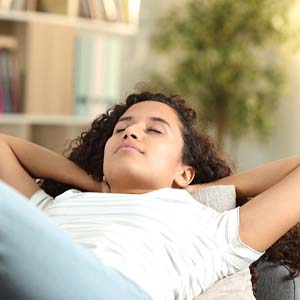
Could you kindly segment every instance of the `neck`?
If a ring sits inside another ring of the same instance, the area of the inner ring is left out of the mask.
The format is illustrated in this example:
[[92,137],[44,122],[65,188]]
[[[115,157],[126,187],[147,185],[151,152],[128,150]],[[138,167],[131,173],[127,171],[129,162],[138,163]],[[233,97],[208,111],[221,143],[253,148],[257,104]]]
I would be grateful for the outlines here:
[[[135,180],[124,182],[124,180],[123,180],[121,181],[114,182],[110,184],[110,192],[113,193],[134,194],[143,194],[162,188],[167,186],[151,184],[150,182],[138,182]],[[131,182],[135,182],[132,185]]]
[[129,188],[113,187],[115,188],[111,188],[110,191],[111,193],[115,193],[130,194],[142,194],[150,192],[154,190],[155,189],[141,189],[133,188]]

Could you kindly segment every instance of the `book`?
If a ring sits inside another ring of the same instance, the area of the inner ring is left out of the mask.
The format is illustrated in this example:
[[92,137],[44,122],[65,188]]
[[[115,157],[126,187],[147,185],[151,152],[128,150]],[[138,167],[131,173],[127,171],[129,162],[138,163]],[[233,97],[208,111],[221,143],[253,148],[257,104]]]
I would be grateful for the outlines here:
[[74,93],[74,113],[77,115],[83,115],[95,117],[107,110],[108,107],[118,102],[120,95],[121,50],[122,50],[120,39],[117,37],[103,37],[81,34],[83,35],[78,36],[76,41],[75,70]]
[[105,15],[104,8],[102,0],[86,0],[88,1],[89,9],[91,13],[91,17],[95,19],[105,19]]
[[4,82],[4,78],[3,73],[1,59],[2,61],[2,57],[1,53],[2,51],[0,48],[0,113],[4,113],[5,112],[4,105],[4,92],[3,88]]
[[37,9],[37,0],[27,0],[26,9],[26,10],[31,11],[36,11]]
[[105,19],[105,15],[104,8],[102,0],[92,0],[95,2],[94,7],[95,5],[96,14],[96,18],[99,19]]
[[17,65],[16,60],[16,51],[18,44],[16,38],[11,36],[5,35],[0,35],[0,44],[1,60],[0,64],[1,88],[1,111],[6,112],[15,112],[19,111],[19,93],[18,91],[19,87]]
[[119,1],[120,13],[121,21],[127,23],[129,22],[128,9],[128,0],[116,0]]
[[13,10],[26,10],[27,1],[25,0],[13,0],[11,4],[11,7],[9,7]]
[[3,111],[7,113],[13,112],[12,98],[11,95],[10,77],[9,52],[7,49],[1,49],[0,52],[0,84],[2,88],[3,102]]
[[1,75],[0,78],[0,113],[4,113],[4,98],[2,85],[1,80]]
[[90,107],[90,114],[93,118],[104,112],[107,108],[107,104],[104,99],[105,91],[104,80],[105,76],[104,71],[104,58],[105,60],[104,54],[105,38],[99,36],[94,38],[92,51],[93,61],[92,68],[90,94],[91,98]]
[[106,20],[111,21],[117,21],[118,19],[118,11],[116,3],[114,0],[103,0],[103,4],[105,16]]
[[82,16],[87,18],[91,18],[91,14],[89,5],[88,4],[87,0],[80,0],[80,13],[81,11],[80,15],[82,15]]
[[13,0],[1,0],[0,3],[0,8],[3,10],[9,10],[11,9],[12,1]]
[[115,104],[120,96],[120,84],[121,62],[121,43],[119,38],[114,36],[107,38],[104,49],[104,58],[105,56],[104,65],[104,84],[105,88],[104,93],[104,99],[108,106]]
[[136,25],[138,25],[139,21],[140,2],[140,0],[127,0],[128,2],[128,23]]
[[78,17],[79,15],[79,0],[68,0],[67,15],[71,17]]
[[64,1],[60,0],[39,0],[38,3],[38,9],[41,11],[49,13],[58,14],[67,15],[68,11],[68,1],[75,1],[73,0]]
[[9,65],[10,71],[10,79],[11,95],[12,111],[16,113],[16,112],[20,112],[20,102],[19,87],[18,70],[17,59],[15,53],[11,52],[10,55]]
[[93,63],[92,50],[93,44],[93,40],[92,36],[84,34],[77,36],[76,40],[75,55],[76,59],[75,64],[75,70],[74,93],[74,113],[77,115],[90,115],[90,95],[91,73],[91,67]]
[[86,0],[89,10],[90,16],[92,19],[96,19],[97,17],[97,13],[95,5],[95,1],[93,0]]

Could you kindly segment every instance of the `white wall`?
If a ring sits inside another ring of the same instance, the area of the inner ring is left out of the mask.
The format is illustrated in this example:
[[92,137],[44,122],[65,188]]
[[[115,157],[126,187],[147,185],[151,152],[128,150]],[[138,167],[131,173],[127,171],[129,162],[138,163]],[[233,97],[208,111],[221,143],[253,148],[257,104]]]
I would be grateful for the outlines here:
[[179,3],[185,0],[166,0],[162,1],[156,0],[141,0],[140,22],[139,27],[139,32],[137,36],[124,41],[125,46],[123,60],[123,72],[122,76],[123,80],[122,91],[123,97],[132,92],[136,83],[146,80],[149,70],[155,68],[159,63],[151,50],[149,38],[154,29],[157,19],[167,11],[170,6],[175,4],[173,2]]
[[286,156],[295,155],[300,155],[300,140],[299,136],[300,130],[300,95],[299,91],[300,83],[300,45],[299,41],[300,33],[299,27],[300,13],[300,3],[296,2],[295,6],[291,11],[290,17],[292,27],[297,28],[296,34],[291,37],[289,44],[283,47],[280,52],[281,61],[284,62],[284,69],[286,73],[286,83],[284,91],[279,102],[279,106],[274,115],[274,125],[273,130],[268,142],[264,144],[260,143],[255,137],[246,137],[239,144],[237,151],[237,168],[243,170],[271,160],[278,159]]

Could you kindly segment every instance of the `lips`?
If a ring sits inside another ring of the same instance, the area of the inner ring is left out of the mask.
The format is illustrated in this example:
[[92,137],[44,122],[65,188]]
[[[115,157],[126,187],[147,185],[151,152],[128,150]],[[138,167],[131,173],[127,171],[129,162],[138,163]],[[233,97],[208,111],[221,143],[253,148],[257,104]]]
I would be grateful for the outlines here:
[[125,142],[127,143],[122,143],[117,149],[115,152],[118,152],[120,149],[125,148],[131,148],[141,153],[142,154],[144,154],[144,152],[137,146],[132,143]]

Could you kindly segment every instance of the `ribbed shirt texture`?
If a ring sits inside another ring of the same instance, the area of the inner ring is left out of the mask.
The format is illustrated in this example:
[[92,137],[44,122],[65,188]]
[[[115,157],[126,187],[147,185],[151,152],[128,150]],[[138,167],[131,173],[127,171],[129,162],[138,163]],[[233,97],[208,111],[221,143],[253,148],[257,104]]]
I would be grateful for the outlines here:
[[193,299],[217,281],[245,267],[263,254],[250,248],[241,241],[238,234],[239,214],[238,208],[221,213],[203,205],[195,200],[187,191],[179,189],[165,188],[143,194],[124,194],[81,192],[77,190],[69,190],[54,199],[50,197],[41,190],[36,193],[31,199],[50,219],[82,246],[89,249],[104,263],[116,269],[135,282],[155,300],[178,300]]

